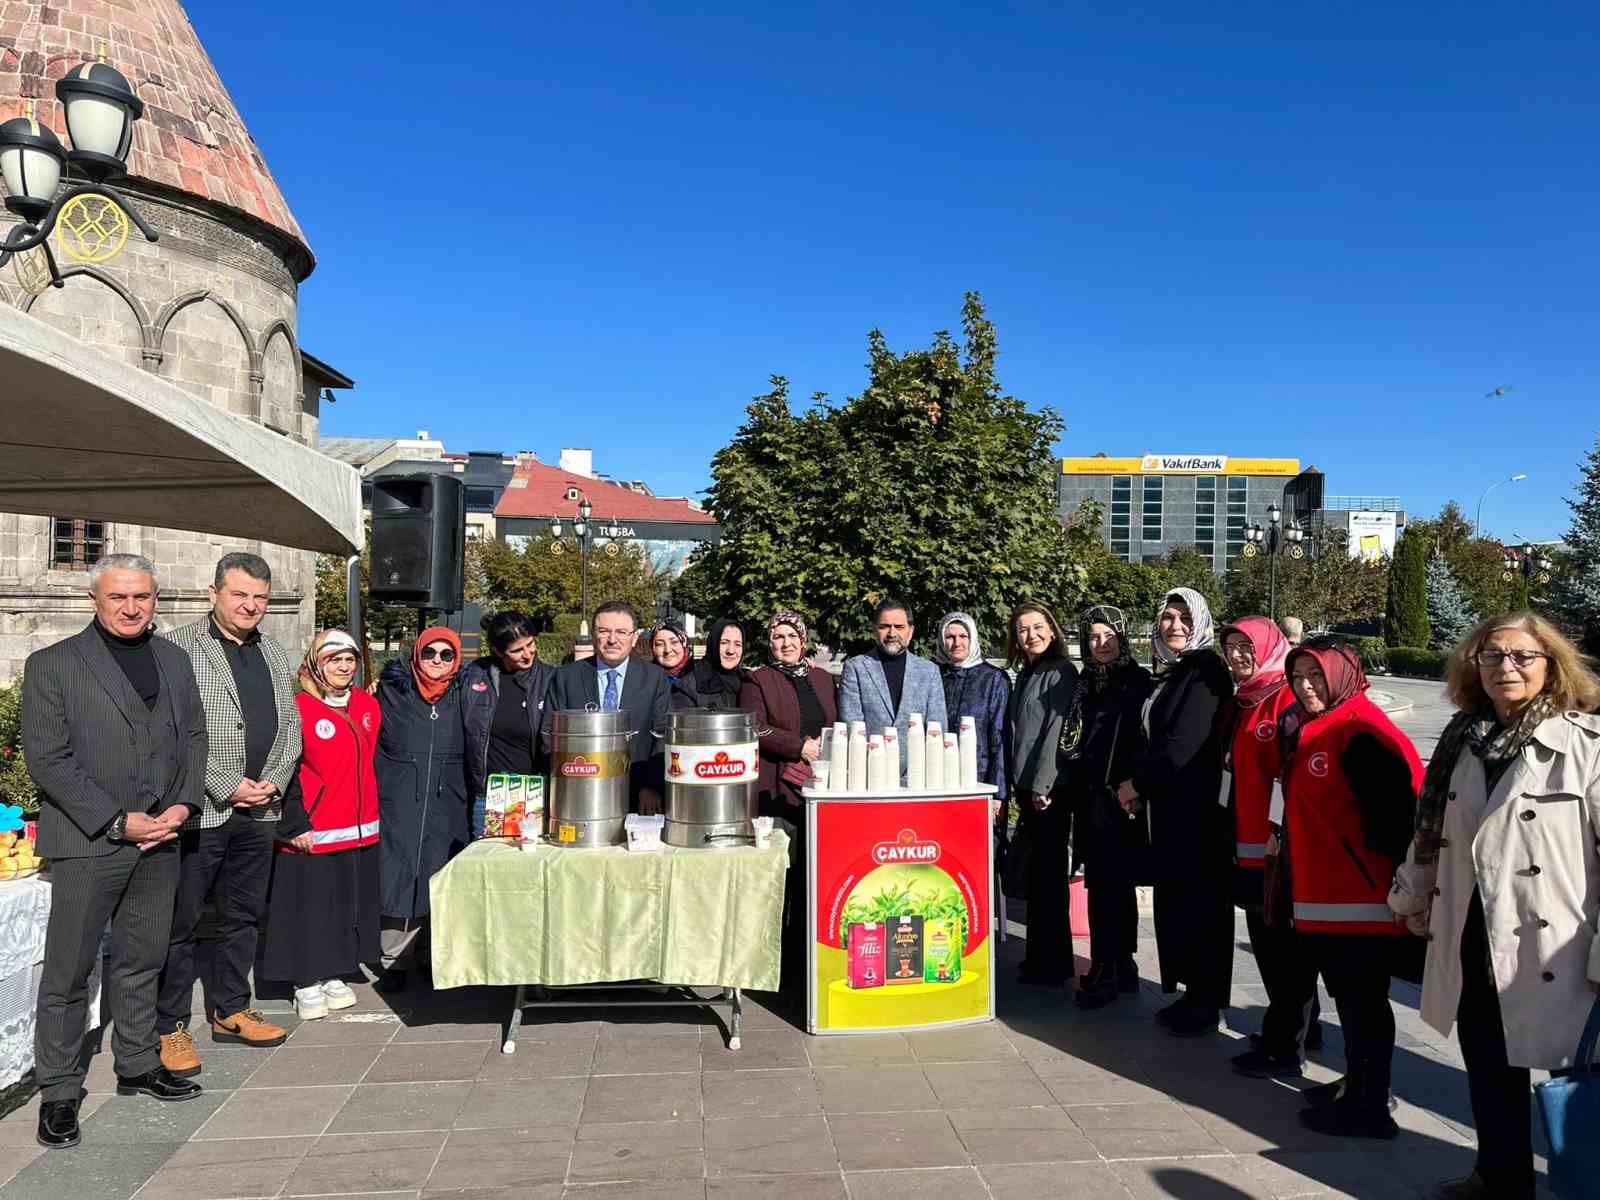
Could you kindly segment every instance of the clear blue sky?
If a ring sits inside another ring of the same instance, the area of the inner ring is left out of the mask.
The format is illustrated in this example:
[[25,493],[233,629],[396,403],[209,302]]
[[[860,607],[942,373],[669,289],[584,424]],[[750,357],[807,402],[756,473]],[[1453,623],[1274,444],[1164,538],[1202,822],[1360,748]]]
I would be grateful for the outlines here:
[[384,4],[189,0],[190,14],[321,260],[300,299],[303,344],[358,379],[324,421],[328,434],[404,434],[426,427],[453,449],[594,447],[599,470],[649,479],[659,492],[694,492],[769,373],[789,375],[796,395],[860,391],[869,327],[910,348],[957,324],[963,290],[981,290],[999,330],[1005,388],[1066,417],[1063,453],[1197,452],[1296,456],[1327,471],[1332,492],[1397,494],[1418,514],[1457,497],[1471,514],[1484,485],[1520,470],[1531,477],[1490,497],[1484,525],[1498,536],[1553,537],[1568,524],[1563,499],[1600,424],[1600,177],[1595,59],[1600,9],[1595,3],[1377,3],[769,5],[761,4]]

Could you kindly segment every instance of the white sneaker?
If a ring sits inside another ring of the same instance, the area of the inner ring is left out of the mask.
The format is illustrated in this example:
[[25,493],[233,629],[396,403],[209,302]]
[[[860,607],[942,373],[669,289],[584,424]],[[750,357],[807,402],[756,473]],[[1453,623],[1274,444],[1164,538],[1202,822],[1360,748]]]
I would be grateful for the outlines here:
[[356,1003],[356,996],[352,989],[341,980],[326,980],[320,985],[326,1005],[329,1010],[339,1010],[353,1007]]
[[327,1015],[328,1007],[322,984],[304,988],[296,988],[294,1000],[297,1014],[301,1020],[306,1021],[323,1018]]

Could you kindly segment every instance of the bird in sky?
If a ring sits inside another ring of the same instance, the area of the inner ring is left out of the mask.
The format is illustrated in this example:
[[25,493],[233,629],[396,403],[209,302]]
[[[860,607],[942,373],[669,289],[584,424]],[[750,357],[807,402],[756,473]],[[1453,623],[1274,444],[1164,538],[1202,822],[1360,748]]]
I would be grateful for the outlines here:
[[1493,390],[1485,394],[1485,398],[1504,398],[1513,388],[1509,385],[1494,388]]

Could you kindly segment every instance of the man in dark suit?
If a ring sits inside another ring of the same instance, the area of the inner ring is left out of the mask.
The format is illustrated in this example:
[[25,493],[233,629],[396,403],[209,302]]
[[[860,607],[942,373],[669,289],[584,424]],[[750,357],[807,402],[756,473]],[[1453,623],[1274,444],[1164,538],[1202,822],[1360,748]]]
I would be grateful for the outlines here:
[[173,1075],[162,1065],[156,1026],[157,982],[165,957],[179,872],[178,829],[202,805],[208,744],[205,715],[187,654],[152,634],[158,587],[155,566],[140,555],[109,555],[89,572],[96,618],[84,631],[29,656],[25,667],[22,714],[24,752],[30,774],[41,794],[38,851],[51,861],[52,901],[36,1015],[35,1076],[42,1090],[37,1140],[49,1149],[78,1145],[87,988],[107,923],[112,931],[104,989],[119,1095],[146,1094],[162,1100],[185,1100],[201,1093],[200,1085]]
[[595,650],[593,658],[566,663],[555,676],[554,695],[556,709],[583,709],[592,705],[602,711],[625,711],[634,731],[630,747],[630,803],[636,812],[659,813],[664,782],[662,740],[655,734],[664,734],[671,705],[671,685],[664,671],[652,662],[632,656],[638,636],[638,621],[631,606],[623,600],[605,602],[596,610],[592,624]]

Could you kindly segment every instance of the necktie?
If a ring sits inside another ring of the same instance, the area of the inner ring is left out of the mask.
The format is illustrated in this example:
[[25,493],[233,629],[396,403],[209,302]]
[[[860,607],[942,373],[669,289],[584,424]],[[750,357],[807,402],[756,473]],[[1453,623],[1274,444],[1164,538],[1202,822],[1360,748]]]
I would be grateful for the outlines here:
[[606,685],[602,703],[602,710],[609,712],[616,711],[618,707],[617,671],[609,669],[606,673]]

